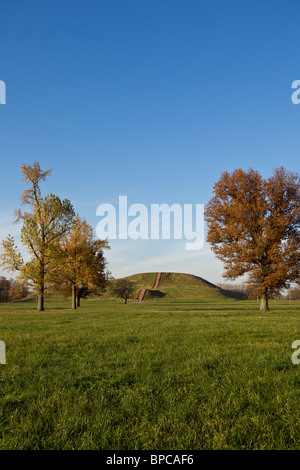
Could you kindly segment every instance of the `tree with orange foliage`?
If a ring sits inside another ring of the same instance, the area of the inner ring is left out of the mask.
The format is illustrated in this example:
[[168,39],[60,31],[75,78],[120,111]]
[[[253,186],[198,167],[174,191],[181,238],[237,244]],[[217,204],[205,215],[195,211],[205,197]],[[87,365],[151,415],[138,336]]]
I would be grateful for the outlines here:
[[272,177],[264,179],[258,172],[251,169],[245,172],[241,169],[236,169],[232,173],[224,172],[214,187],[214,196],[209,202],[206,208],[205,216],[208,226],[208,232],[207,239],[217,257],[224,262],[225,271],[223,277],[233,279],[248,273],[247,282],[251,288],[252,297],[261,297],[260,310],[264,311],[268,310],[268,299],[271,294],[278,293],[281,289],[289,287],[291,282],[299,278],[300,270],[300,180],[298,174],[286,171],[283,167],[274,170]]

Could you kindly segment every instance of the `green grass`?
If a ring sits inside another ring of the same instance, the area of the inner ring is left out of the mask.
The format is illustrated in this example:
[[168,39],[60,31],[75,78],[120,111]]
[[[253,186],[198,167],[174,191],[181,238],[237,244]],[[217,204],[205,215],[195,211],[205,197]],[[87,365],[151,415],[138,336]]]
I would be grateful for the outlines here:
[[145,302],[141,304],[114,302],[107,300],[83,301],[81,308],[73,312],[68,301],[47,301],[45,313],[36,313],[33,301],[0,304],[0,337],[7,345],[7,365],[0,365],[0,449],[157,449],[161,450],[200,449],[300,449],[300,367],[291,362],[292,342],[300,338],[299,329],[300,302],[270,302],[271,312],[260,313],[256,301],[221,300],[212,302]]

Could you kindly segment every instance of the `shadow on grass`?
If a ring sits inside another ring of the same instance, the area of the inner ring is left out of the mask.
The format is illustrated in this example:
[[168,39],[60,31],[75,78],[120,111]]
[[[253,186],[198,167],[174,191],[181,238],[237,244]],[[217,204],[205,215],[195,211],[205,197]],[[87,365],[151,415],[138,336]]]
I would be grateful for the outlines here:
[[232,299],[241,300],[246,300],[246,296],[244,294],[232,291],[221,289],[220,290],[221,292],[224,297]]
[[166,293],[163,292],[159,290],[148,290],[147,293],[146,299],[150,298],[151,299],[160,299],[166,296]]

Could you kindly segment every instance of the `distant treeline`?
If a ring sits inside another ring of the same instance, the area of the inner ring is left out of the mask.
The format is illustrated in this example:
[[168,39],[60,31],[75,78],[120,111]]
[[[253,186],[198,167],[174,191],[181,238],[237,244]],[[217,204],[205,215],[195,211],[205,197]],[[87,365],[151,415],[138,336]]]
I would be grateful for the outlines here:
[[291,288],[286,294],[282,295],[282,298],[286,300],[300,300],[300,288],[298,287],[293,287],[295,288]]
[[29,290],[26,284],[20,282],[13,279],[8,279],[3,276],[0,276],[0,303],[16,300],[20,300],[28,296]]
[[250,294],[250,287],[246,284],[244,283],[236,284],[218,283],[217,286],[223,290],[225,290],[230,291],[235,293],[245,295],[243,296],[248,297]]
[[[250,296],[251,288],[245,283],[234,284],[222,283],[217,283],[218,287],[224,290],[230,291],[235,293],[244,295],[247,298],[254,298]],[[269,297],[275,299],[292,300],[300,300],[300,287],[292,287],[289,291],[285,291],[285,292],[281,294],[272,295]]]

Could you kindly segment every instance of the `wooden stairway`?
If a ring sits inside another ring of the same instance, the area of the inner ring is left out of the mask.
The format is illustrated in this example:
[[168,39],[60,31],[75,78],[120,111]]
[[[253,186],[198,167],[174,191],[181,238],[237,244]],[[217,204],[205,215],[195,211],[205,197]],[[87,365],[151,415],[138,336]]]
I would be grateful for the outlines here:
[[144,288],[140,290],[136,300],[136,302],[142,302],[144,298],[146,291],[146,289]]
[[152,289],[156,289],[158,287],[160,279],[161,274],[159,271],[156,276],[155,282]]
[[[145,296],[147,289],[145,288],[140,289],[140,290],[136,299],[136,302],[142,302]],[[156,274],[156,278],[152,290],[157,289],[157,288],[159,284],[161,274],[160,272]]]

